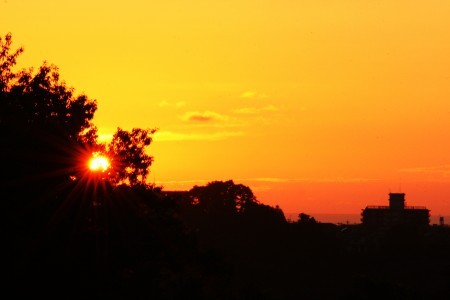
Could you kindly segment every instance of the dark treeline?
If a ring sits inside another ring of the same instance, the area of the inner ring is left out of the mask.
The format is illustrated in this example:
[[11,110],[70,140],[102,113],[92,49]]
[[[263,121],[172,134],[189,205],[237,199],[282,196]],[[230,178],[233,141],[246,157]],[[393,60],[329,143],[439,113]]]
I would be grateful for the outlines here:
[[233,199],[252,199],[246,189],[243,198],[232,191],[243,187],[229,182],[213,182],[203,187],[194,187],[191,191],[184,193],[167,193],[180,204],[180,216],[183,222],[190,230],[195,232],[201,249],[220,253],[228,266],[233,270],[231,286],[239,291],[239,297],[254,299],[440,299],[450,296],[450,267],[450,228],[441,226],[415,227],[398,225],[388,228],[373,228],[360,225],[340,225],[325,223],[318,223],[313,217],[302,213],[296,222],[286,222],[281,210],[252,201],[247,202],[248,209],[242,209],[240,202],[235,200],[235,210],[227,215],[222,209]]
[[[0,190],[2,202],[2,262],[3,294],[9,298],[39,297],[65,299],[378,299],[450,299],[450,229],[433,225],[425,228],[395,227],[379,230],[358,225],[340,225],[319,223],[306,214],[300,214],[297,222],[287,222],[281,209],[259,203],[249,187],[229,181],[215,181],[203,186],[196,186],[185,192],[170,192],[145,182],[153,159],[144,151],[152,141],[154,130],[138,128],[128,131],[119,128],[109,144],[99,143],[92,120],[97,103],[84,95],[78,96],[59,77],[57,68],[44,63],[36,72],[32,69],[15,71],[16,60],[23,50],[11,50],[11,34],[0,39]],[[93,152],[103,153],[111,159],[111,168],[104,172],[90,172],[86,162]]]

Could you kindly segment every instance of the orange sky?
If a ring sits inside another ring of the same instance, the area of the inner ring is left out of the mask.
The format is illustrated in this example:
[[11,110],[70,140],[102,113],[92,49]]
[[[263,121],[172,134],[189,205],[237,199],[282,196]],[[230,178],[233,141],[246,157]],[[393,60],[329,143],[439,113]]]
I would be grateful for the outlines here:
[[367,204],[387,204],[388,192],[404,191],[409,205],[426,205],[434,215],[450,215],[450,17],[450,1],[320,0],[293,1],[245,0],[212,1],[202,0],[115,1],[77,0],[0,0],[0,35],[11,32],[16,46],[25,46],[25,52],[19,62],[21,67],[38,66],[45,60],[58,66],[68,85],[98,101],[99,107],[94,121],[105,139],[119,126],[128,130],[133,127],[160,128],[149,150],[155,159],[150,178],[168,189],[185,189],[214,180],[232,179],[250,186],[262,202],[273,205],[278,204],[286,212],[329,213],[358,213]]

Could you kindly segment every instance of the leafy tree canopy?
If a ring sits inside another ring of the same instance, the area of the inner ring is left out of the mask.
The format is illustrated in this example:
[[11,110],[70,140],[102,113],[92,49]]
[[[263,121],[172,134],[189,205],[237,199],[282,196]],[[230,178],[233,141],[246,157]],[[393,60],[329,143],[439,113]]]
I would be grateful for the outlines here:
[[194,186],[189,192],[192,198],[192,201],[208,212],[213,213],[242,213],[251,206],[258,203],[253,193],[249,187],[241,184],[236,184],[231,180],[226,181],[214,181],[209,183],[205,186]]
[[153,129],[145,129],[135,128],[130,131],[123,130],[118,128],[109,145],[108,156],[111,159],[113,167],[112,174],[112,178],[116,184],[123,183],[127,183],[131,185],[145,184],[147,176],[149,172],[149,167],[153,161],[152,157],[145,153],[145,148],[152,142],[152,134],[156,131]]
[[36,72],[32,68],[15,71],[18,56],[23,52],[23,47],[13,51],[11,34],[7,34],[4,38],[0,37],[0,131],[1,141],[0,158],[3,168],[1,176],[2,182],[12,178],[38,177],[43,178],[42,174],[63,175],[67,177],[85,170],[86,163],[92,152],[100,151],[111,156],[112,170],[107,175],[113,184],[145,184],[153,158],[144,152],[152,140],[151,136],[156,130],[134,128],[130,131],[118,129],[109,145],[100,144],[97,140],[97,129],[92,121],[98,103],[84,95],[75,95],[74,89],[69,87],[60,78],[58,68],[45,62]]
[[312,217],[309,215],[304,213],[300,213],[298,216],[298,218],[297,222],[300,224],[316,224],[317,222],[314,217]]

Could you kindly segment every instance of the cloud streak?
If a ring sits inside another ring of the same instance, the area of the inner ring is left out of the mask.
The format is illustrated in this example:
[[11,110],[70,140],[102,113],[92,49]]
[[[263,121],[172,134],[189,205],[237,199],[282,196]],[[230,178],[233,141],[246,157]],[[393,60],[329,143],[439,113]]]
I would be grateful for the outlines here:
[[254,91],[246,91],[240,95],[241,98],[252,99],[261,99],[266,98],[269,96],[263,93],[259,93]]
[[184,121],[203,122],[221,121],[225,121],[229,120],[229,117],[218,113],[217,112],[209,111],[200,112],[196,111],[192,111],[190,112],[186,112],[183,116],[179,117]]
[[269,105],[262,107],[258,108],[254,107],[245,107],[237,109],[236,108],[233,112],[237,114],[248,115],[254,115],[259,114],[263,112],[277,112],[281,110],[277,107],[273,105]]
[[225,131],[209,133],[185,133],[166,131],[159,131],[154,134],[154,140],[157,141],[217,141],[235,137],[239,137],[244,135],[244,133],[240,131]]
[[243,181],[257,182],[276,183],[294,183],[298,182],[313,183],[349,183],[370,182],[379,181],[379,179],[369,178],[357,178],[359,177],[351,178],[322,178],[324,179],[316,178],[290,178],[268,177],[261,177],[257,178],[253,178],[241,179]]
[[[379,181],[378,179],[362,178],[345,178],[347,179],[337,178],[333,179],[333,178],[318,179],[308,178],[289,178],[267,177],[261,177],[257,178],[233,179],[234,183],[242,183],[250,186],[254,192],[261,192],[268,191],[274,189],[277,184],[285,184],[308,183],[324,184],[329,183],[331,184],[336,183],[351,183],[370,182]],[[191,180],[169,180],[157,181],[157,184],[161,184],[164,186],[177,190],[187,190],[191,189],[195,185],[203,185],[218,179],[195,179]]]
[[400,169],[399,172],[407,173],[428,174],[432,174],[446,176],[450,175],[450,165],[446,164],[446,165],[431,166],[427,167],[422,167],[408,168]]
[[167,101],[162,101],[157,105],[162,108],[166,107],[170,107],[179,108],[183,107],[187,104],[183,101],[175,102],[176,103],[171,103]]

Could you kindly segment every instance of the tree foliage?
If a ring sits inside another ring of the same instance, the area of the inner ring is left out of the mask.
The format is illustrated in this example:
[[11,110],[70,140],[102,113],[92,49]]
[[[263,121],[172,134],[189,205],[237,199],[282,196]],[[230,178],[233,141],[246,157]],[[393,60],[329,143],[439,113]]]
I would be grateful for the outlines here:
[[73,88],[69,88],[63,80],[61,82],[57,66],[44,63],[36,72],[32,69],[14,70],[19,55],[23,52],[23,48],[13,51],[11,47],[12,41],[10,33],[4,39],[0,39],[0,126],[1,146],[0,150],[2,167],[2,179],[44,178],[50,174],[53,176],[70,175],[80,163],[82,152],[96,144],[96,128],[91,121],[97,108],[96,101],[90,99],[85,95],[75,96]]
[[214,181],[209,183],[205,186],[195,186],[189,192],[192,198],[192,201],[205,211],[211,213],[231,214],[242,213],[252,205],[257,203],[256,198],[250,188],[241,184],[236,184],[231,180],[226,181]]
[[131,185],[145,184],[147,176],[149,172],[149,168],[153,160],[151,156],[145,153],[145,149],[153,141],[151,136],[156,130],[135,128],[130,131],[128,131],[118,128],[109,145],[108,152],[108,156],[110,157],[113,167],[111,174],[112,179],[116,184],[123,183],[127,183]]
[[10,33],[3,38],[0,35],[0,92],[5,92],[7,91],[11,81],[15,79],[17,75],[11,70],[16,64],[17,57],[24,51],[22,47],[10,54],[11,50],[12,38]]
[[302,224],[316,224],[317,222],[314,217],[313,217],[309,215],[304,213],[300,213],[298,216],[298,218],[297,223]]
[[2,178],[21,177],[31,174],[55,173],[67,177],[83,170],[87,160],[92,152],[99,151],[104,152],[111,156],[113,168],[108,177],[114,184],[128,184],[133,185],[145,183],[153,158],[144,152],[152,141],[151,137],[155,130],[134,128],[130,132],[118,128],[109,145],[100,144],[97,140],[97,129],[92,121],[97,107],[97,103],[83,94],[75,96],[74,89],[69,87],[60,78],[59,72],[56,66],[45,63],[35,72],[32,68],[15,71],[18,56],[23,52],[23,48],[12,50],[12,39],[11,34],[7,34],[4,39],[0,37],[0,110],[1,162],[3,166]]
[[23,52],[23,47],[11,53],[11,37],[9,33],[4,40],[0,39],[0,80],[1,100],[0,121],[3,126],[21,127],[26,126],[44,126],[48,129],[58,130],[60,134],[65,134],[68,138],[76,140],[90,130],[94,130],[94,126],[91,121],[97,108],[96,101],[88,99],[86,95],[74,96],[74,89],[66,86],[65,82],[60,80],[58,67],[44,63],[35,74],[32,69],[24,70],[17,73],[13,71],[18,56]]
[[[97,107],[96,102],[83,95],[75,96],[74,90],[61,81],[57,67],[45,63],[37,70],[30,69],[15,71],[16,61],[23,49],[11,50],[11,34],[0,39],[0,188],[4,215],[0,229],[5,260],[1,266],[8,278],[5,285],[20,296],[44,295],[48,298],[105,298],[136,299],[146,297],[153,299],[219,299],[226,276],[212,259],[205,260],[191,237],[184,230],[177,216],[176,205],[145,184],[153,158],[145,152],[156,130],[135,128],[129,131],[118,128],[109,145],[99,143],[92,120]],[[93,152],[110,155],[112,168],[105,173],[88,173],[87,163]],[[49,281],[55,287],[48,290]]]

